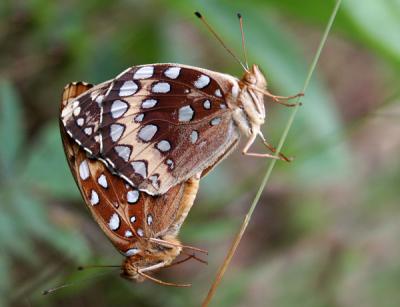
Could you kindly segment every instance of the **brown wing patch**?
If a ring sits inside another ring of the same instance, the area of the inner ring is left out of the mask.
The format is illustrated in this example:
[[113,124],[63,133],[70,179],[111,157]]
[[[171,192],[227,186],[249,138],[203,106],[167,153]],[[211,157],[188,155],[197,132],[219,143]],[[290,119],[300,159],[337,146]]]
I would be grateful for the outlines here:
[[205,72],[190,68],[173,65],[160,64],[132,68],[121,75],[115,83],[103,103],[102,140],[103,147],[102,156],[112,162],[113,169],[132,185],[150,194],[163,194],[173,186],[191,177],[224,155],[226,149],[238,140],[238,134],[233,125],[231,112],[224,100],[224,91],[217,81]]

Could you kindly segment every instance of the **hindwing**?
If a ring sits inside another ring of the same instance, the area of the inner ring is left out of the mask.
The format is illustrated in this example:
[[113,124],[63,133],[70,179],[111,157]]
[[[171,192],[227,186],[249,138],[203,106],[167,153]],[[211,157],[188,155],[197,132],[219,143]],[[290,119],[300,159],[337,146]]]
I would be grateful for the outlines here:
[[[86,204],[92,215],[103,231],[119,251],[128,257],[144,251],[140,249],[149,238],[159,238],[167,235],[176,236],[187,214],[191,207],[198,188],[198,179],[191,179],[173,187],[169,192],[159,196],[151,196],[131,186],[118,176],[113,175],[106,165],[95,159],[90,159],[81,146],[77,145],[66,133],[61,122],[61,135],[68,163]],[[65,106],[69,98],[75,96],[72,94],[83,89],[89,90],[90,86],[83,83],[76,83],[66,86],[63,97],[62,110]]]

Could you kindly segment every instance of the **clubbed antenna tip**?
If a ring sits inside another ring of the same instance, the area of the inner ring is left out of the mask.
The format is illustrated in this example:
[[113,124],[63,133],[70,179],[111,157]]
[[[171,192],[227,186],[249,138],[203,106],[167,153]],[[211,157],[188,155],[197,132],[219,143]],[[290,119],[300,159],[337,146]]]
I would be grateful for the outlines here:
[[242,16],[241,13],[237,13],[237,16],[239,19],[243,17]]
[[241,61],[226,45],[221,38],[208,23],[204,17],[197,11],[194,12],[194,13],[196,17],[198,17],[200,20],[208,29],[220,43],[235,60],[242,66],[245,71],[248,71],[248,69]]

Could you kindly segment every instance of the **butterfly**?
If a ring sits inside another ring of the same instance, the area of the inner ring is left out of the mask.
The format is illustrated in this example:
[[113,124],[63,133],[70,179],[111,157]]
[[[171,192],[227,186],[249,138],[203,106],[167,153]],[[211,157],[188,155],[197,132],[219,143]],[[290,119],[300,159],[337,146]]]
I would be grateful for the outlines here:
[[266,78],[256,64],[249,68],[244,65],[245,73],[241,79],[226,74],[192,66],[170,63],[132,66],[114,78],[90,89],[68,102],[61,112],[61,122],[67,134],[92,157],[101,161],[117,175],[124,179],[131,186],[150,195],[162,195],[173,187],[186,181],[199,173],[203,176],[235,149],[241,136],[247,137],[247,141],[242,150],[243,155],[276,158],[290,161],[285,156],[251,152],[250,148],[258,136],[274,154],[275,148],[267,142],[261,130],[266,116],[264,97],[268,96],[278,103],[292,105],[280,101],[300,96],[303,94],[286,97],[273,95],[268,91]]
[[[91,213],[94,219],[119,252],[126,256],[122,266],[122,276],[132,280],[142,281],[146,278],[167,285],[178,285],[160,281],[147,274],[163,267],[169,266],[172,262],[181,252],[184,247],[177,238],[178,233],[194,201],[200,181],[195,176],[171,188],[168,192],[158,196],[152,196],[140,191],[126,183],[123,179],[113,174],[106,166],[98,160],[88,158],[87,152],[65,133],[64,126],[60,122],[62,141],[69,166],[87,207]],[[64,90],[61,107],[61,111],[81,93],[89,91],[94,86],[81,82],[68,84]]]

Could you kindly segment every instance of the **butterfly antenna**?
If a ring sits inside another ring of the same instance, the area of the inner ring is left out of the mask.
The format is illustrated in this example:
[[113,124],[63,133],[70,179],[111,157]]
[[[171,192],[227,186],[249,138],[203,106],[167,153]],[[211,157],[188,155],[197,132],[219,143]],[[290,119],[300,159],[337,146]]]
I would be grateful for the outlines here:
[[63,288],[64,288],[74,285],[73,283],[69,283],[65,284],[55,287],[45,290],[42,291],[43,296],[44,295],[47,295]]
[[243,27],[243,19],[241,14],[239,13],[237,13],[237,18],[238,16],[240,26],[241,34],[242,44],[242,48],[245,60],[245,64],[247,68],[248,71],[249,69],[248,60],[247,56],[247,52],[245,43],[245,39]]
[[[43,296],[44,295],[47,295],[59,290],[65,288],[76,285],[78,283],[80,283],[84,281],[90,280],[97,277],[101,276],[108,273],[100,273],[100,274],[90,277],[92,278],[87,278],[77,281],[73,283],[68,283],[58,286],[48,289],[42,291]],[[120,266],[108,265],[93,265],[91,266],[80,266],[76,269],[81,270],[83,270],[89,268],[113,268],[117,267],[120,268]]]
[[245,71],[249,71],[248,70],[244,64],[242,62],[227,46],[223,41],[219,35],[214,30],[206,20],[200,13],[196,11],[195,13],[194,13],[196,17],[198,17],[208,29],[220,43],[229,54],[240,64]]
[[163,281],[159,279],[153,277],[144,273],[139,270],[138,269],[138,274],[147,279],[154,282],[155,283],[166,286],[181,287],[189,287],[192,285],[190,284],[180,284],[168,282]]
[[85,266],[80,266],[76,268],[80,271],[88,269],[99,268],[121,268],[121,265],[89,265]]

